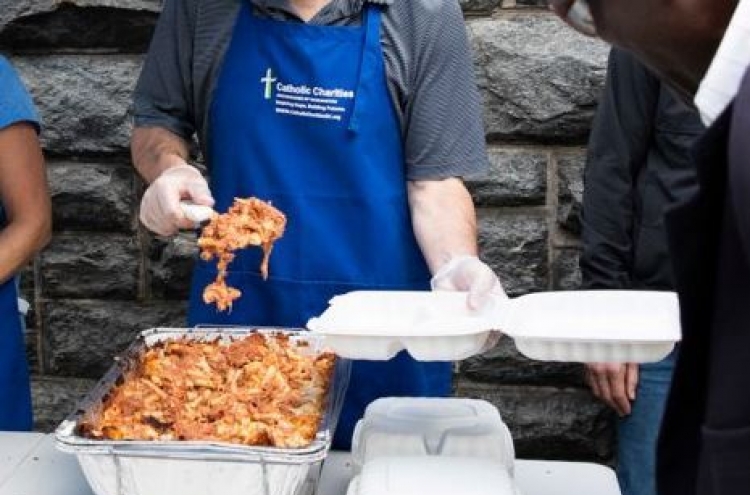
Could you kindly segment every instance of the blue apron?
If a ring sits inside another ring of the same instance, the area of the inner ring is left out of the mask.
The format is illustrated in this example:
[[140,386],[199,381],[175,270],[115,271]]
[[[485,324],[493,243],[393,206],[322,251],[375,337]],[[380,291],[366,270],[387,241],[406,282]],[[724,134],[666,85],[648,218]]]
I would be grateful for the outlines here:
[[[189,315],[189,324],[231,324],[303,327],[310,317],[320,314],[334,295],[356,290],[428,290],[430,274],[414,237],[408,205],[400,124],[387,88],[384,60],[380,44],[381,10],[368,5],[361,27],[331,27],[262,19],[253,15],[250,2],[244,1],[212,100],[208,149],[212,188],[218,211],[225,211],[236,197],[254,196],[270,201],[287,215],[288,223],[284,237],[276,244],[270,263],[270,277],[266,282],[259,277],[260,250],[253,248],[237,255],[226,280],[244,293],[230,312],[222,313],[202,303],[202,290],[216,275],[215,262],[199,262],[194,273]],[[354,362],[350,384],[334,441],[334,448],[349,449],[353,427],[371,401],[384,396],[445,396],[451,392],[451,366],[447,363],[418,363],[403,352],[389,362]]]
[[22,328],[19,316],[17,283],[15,278],[11,278],[0,286],[0,430],[11,431],[27,431],[32,429],[32,415],[28,368],[26,359]]

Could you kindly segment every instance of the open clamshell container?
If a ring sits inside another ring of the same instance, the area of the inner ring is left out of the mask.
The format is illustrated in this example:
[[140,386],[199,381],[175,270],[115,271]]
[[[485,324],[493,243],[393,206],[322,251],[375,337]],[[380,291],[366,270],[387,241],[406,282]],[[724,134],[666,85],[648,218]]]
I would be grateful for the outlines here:
[[679,304],[675,293],[648,291],[580,291],[535,293],[512,299],[495,299],[490,306],[479,312],[469,310],[466,304],[466,294],[457,292],[396,292],[358,291],[335,297],[330,302],[330,306],[320,317],[311,319],[307,325],[310,330],[326,337],[326,343],[340,356],[353,359],[388,360],[404,349],[419,361],[458,361],[480,353],[492,346],[501,333],[513,338],[519,351],[531,359],[546,361],[589,362],[656,362],[666,357],[680,338]]
[[63,451],[76,455],[85,476],[96,495],[143,495],[166,494],[193,495],[297,495],[313,493],[323,461],[327,454],[349,380],[350,362],[338,359],[329,387],[324,418],[313,442],[305,448],[293,449],[266,447],[252,447],[227,443],[191,441],[117,441],[90,439],[78,434],[80,421],[98,413],[106,397],[116,384],[131,368],[144,350],[158,342],[176,338],[207,340],[240,338],[256,332],[267,334],[288,333],[292,341],[302,342],[305,352],[318,353],[324,352],[322,338],[303,331],[282,329],[219,328],[198,328],[194,329],[155,329],[144,331],[136,342],[130,346],[93,390],[83,399],[76,411],[60,424],[55,433],[57,447]]

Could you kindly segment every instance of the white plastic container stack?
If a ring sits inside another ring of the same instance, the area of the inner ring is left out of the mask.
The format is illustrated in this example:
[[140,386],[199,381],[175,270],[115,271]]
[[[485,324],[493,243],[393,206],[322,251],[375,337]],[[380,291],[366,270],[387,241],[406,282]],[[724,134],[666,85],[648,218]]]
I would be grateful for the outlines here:
[[486,495],[520,495],[510,475],[491,460],[482,459],[425,456],[427,457],[386,457],[375,459],[364,466],[362,473],[351,482],[347,495]]
[[355,472],[359,474],[351,483],[348,495],[409,495],[418,493],[462,495],[513,495],[517,493],[513,481],[514,449],[510,433],[496,408],[486,401],[452,398],[384,398],[371,403],[355,430],[352,449]]
[[486,401],[454,398],[385,398],[377,400],[369,405],[363,419],[359,421],[355,430],[352,447],[352,452],[355,469],[360,469],[368,462],[380,457],[399,456],[445,456],[483,458],[495,461],[513,474],[514,450],[511,435],[496,408]]

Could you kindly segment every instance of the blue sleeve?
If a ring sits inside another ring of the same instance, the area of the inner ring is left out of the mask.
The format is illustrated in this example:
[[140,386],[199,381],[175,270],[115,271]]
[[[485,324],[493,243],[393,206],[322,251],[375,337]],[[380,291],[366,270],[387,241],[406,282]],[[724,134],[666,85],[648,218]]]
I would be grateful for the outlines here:
[[5,57],[0,56],[0,130],[4,129],[16,123],[25,122],[33,124],[37,131],[40,132],[40,120],[31,98],[17,74]]

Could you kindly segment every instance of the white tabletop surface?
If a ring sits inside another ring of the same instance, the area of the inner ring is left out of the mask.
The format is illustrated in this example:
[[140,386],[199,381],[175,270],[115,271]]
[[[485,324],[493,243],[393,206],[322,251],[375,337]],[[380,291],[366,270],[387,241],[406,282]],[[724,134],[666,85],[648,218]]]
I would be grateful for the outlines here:
[[[53,436],[34,433],[0,433],[0,495],[92,495],[75,457],[58,451],[55,447]],[[516,481],[523,495],[621,495],[613,471],[603,466],[587,463],[517,460],[515,467]],[[345,495],[348,483],[352,476],[352,467],[348,453],[332,452],[326,461],[318,490],[318,495]]]
[[44,439],[44,435],[36,433],[2,433],[0,436],[0,487],[9,477],[13,475],[18,465],[24,461],[29,453]]

